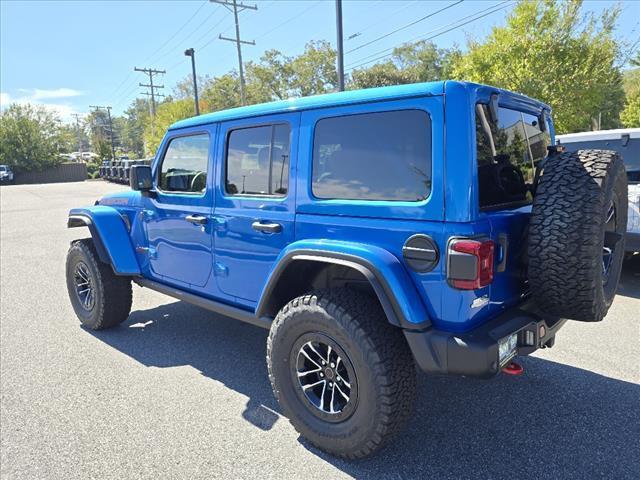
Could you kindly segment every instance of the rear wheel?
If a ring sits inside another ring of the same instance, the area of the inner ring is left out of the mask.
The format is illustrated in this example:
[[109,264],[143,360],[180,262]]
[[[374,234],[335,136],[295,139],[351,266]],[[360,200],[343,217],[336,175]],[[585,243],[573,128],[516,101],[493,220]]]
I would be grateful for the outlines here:
[[84,239],[73,242],[68,252],[66,266],[66,276],[68,293],[75,312],[82,324],[91,329],[96,330],[111,328],[121,323],[128,318],[132,303],[132,291],[130,278],[115,275],[110,266],[101,262],[91,239]]
[[273,390],[285,414],[296,429],[315,446],[329,453],[348,458],[356,458],[368,456],[380,448],[399,431],[413,411],[416,386],[415,368],[411,354],[401,331],[388,323],[379,305],[368,296],[347,290],[339,291],[330,290],[304,295],[293,300],[280,311],[272,326],[268,341],[267,358]]
[[599,321],[604,318],[614,298],[620,276],[624,254],[624,237],[627,225],[627,186],[625,170],[621,158],[614,151],[598,150],[580,150],[550,157],[545,164],[534,199],[529,230],[528,275],[533,295],[544,312],[562,317],[583,321]]

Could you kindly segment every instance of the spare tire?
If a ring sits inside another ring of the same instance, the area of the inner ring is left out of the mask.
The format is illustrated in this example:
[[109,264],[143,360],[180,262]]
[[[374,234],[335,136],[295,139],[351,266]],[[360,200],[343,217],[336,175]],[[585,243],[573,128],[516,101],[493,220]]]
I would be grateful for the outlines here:
[[532,294],[542,312],[555,316],[582,321],[599,321],[604,318],[614,298],[620,275],[624,253],[624,237],[627,226],[627,181],[623,161],[616,152],[605,150],[579,150],[552,155],[545,160],[534,197],[529,229],[528,252],[528,277]]

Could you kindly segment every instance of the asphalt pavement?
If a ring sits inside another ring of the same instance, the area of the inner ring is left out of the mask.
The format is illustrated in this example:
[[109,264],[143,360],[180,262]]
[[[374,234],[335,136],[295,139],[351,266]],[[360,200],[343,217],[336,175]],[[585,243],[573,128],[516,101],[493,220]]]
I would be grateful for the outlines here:
[[4,479],[153,479],[240,478],[244,479],[429,478],[590,478],[640,479],[640,257],[626,263],[619,293],[605,321],[595,324],[569,322],[559,333],[555,347],[522,360],[526,372],[520,377],[501,376],[489,381],[419,376],[418,405],[413,419],[400,437],[374,458],[352,462],[335,459],[307,445],[281,414],[270,389],[264,360],[267,332],[135,286],[132,315],[120,328],[96,333],[81,328],[67,297],[64,274],[65,255],[71,240],[86,235],[82,229],[66,229],[66,216],[70,207],[88,205],[105,193],[126,188],[97,180],[83,183],[1,187],[0,191],[0,476]]

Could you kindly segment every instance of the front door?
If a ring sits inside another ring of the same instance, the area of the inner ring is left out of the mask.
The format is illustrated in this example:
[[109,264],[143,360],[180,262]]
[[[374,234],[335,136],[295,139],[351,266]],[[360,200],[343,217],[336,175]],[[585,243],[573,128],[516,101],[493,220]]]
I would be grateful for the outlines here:
[[270,116],[266,119],[245,119],[222,124],[219,138],[224,139],[218,147],[218,185],[215,212],[215,274],[221,292],[252,303],[257,301],[271,269],[278,255],[294,238],[295,205],[292,176],[296,164],[297,132],[300,115],[296,113]]
[[195,286],[204,286],[210,275],[213,264],[211,215],[213,206],[213,191],[211,152],[213,143],[209,132],[200,130],[166,139],[161,150],[161,155],[155,167],[154,180],[156,193],[155,198],[150,198],[143,214],[145,218],[144,223],[148,240],[148,253],[151,272],[154,277],[164,280],[172,280]]

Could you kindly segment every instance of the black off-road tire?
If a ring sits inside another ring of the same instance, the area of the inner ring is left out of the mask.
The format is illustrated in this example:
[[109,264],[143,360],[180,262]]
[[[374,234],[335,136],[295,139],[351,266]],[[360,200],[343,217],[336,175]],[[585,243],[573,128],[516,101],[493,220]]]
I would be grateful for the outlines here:
[[[267,358],[270,380],[275,395],[284,413],[298,432],[317,448],[334,455],[346,458],[361,458],[371,455],[398,433],[412,413],[416,394],[416,369],[408,346],[400,329],[390,325],[376,299],[364,294],[346,290],[327,290],[310,293],[292,300],[279,312],[272,325],[268,339]],[[324,418],[306,398],[297,380],[296,355],[297,343],[303,342],[309,334],[327,336],[343,351],[353,368],[357,385],[357,398],[351,398],[353,405],[344,408],[351,413],[348,417],[331,421]]]
[[[528,275],[532,294],[541,310],[548,314],[580,321],[599,321],[604,318],[614,298],[620,276],[624,254],[624,236],[627,226],[627,182],[623,161],[616,152],[605,150],[579,150],[550,156],[544,165],[533,203],[529,232],[528,259]],[[615,232],[607,238],[619,238],[611,256],[607,258],[608,269],[605,275],[603,254],[606,228]],[[606,226],[612,204],[615,212],[614,222]]]
[[[116,275],[110,266],[101,262],[94,246],[92,239],[81,239],[73,242],[67,254],[66,269],[66,277],[68,293],[74,310],[82,324],[91,330],[100,330],[110,328],[118,325],[127,319],[131,309],[132,301],[132,288],[130,278]],[[85,265],[88,270],[94,297],[90,308],[84,307],[76,288],[76,269],[79,263]]]

